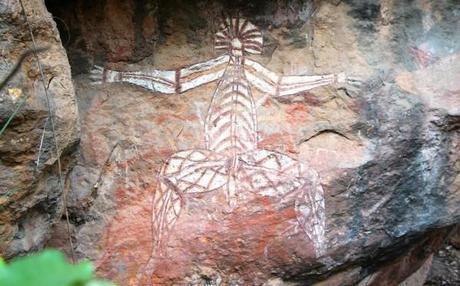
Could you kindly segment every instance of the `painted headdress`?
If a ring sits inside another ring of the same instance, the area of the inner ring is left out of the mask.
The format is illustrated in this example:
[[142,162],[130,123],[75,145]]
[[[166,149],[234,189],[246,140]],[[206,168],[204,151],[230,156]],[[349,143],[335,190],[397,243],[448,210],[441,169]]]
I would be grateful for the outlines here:
[[247,54],[261,54],[263,47],[263,39],[262,34],[259,29],[247,20],[243,18],[236,17],[234,18],[227,18],[220,26],[218,31],[215,36],[215,48],[227,50],[231,55],[240,56]]

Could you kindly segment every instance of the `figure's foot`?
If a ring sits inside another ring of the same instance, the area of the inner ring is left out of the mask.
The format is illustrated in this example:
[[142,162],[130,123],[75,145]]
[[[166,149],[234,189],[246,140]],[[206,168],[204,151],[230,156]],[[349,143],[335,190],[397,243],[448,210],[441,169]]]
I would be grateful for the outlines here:
[[103,82],[103,78],[104,68],[100,66],[96,65],[95,65],[90,72],[90,74],[89,78],[91,79],[93,85],[94,84],[102,84]]
[[158,255],[159,254],[152,253],[152,254],[149,259],[145,265],[141,267],[140,271],[137,273],[135,282],[136,283],[132,285],[141,286],[147,286],[154,285],[153,280],[153,275],[154,275],[157,263],[163,259],[168,258],[162,254]]

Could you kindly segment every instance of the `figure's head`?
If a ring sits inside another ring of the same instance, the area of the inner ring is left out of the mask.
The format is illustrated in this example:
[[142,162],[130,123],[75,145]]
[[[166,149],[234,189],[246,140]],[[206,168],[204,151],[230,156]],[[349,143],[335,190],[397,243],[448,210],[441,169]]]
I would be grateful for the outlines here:
[[228,18],[220,25],[219,30],[216,34],[215,39],[215,48],[227,50],[229,54],[238,57],[248,54],[261,54],[263,46],[263,38],[259,29],[247,20],[242,18],[237,17],[235,18]]

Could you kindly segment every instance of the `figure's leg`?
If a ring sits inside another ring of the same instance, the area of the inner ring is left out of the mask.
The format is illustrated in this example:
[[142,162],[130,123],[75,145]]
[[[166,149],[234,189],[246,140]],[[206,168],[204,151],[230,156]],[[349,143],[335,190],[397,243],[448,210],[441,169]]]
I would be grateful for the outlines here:
[[218,189],[224,186],[228,180],[228,171],[226,158],[216,153],[206,150],[185,150],[177,153],[171,156],[161,169],[158,178],[158,184],[152,200],[152,235],[153,241],[151,257],[148,262],[138,274],[138,285],[147,285],[142,279],[150,279],[153,273],[155,262],[157,257],[164,257],[166,253],[165,248],[169,232],[173,227],[180,214],[182,208],[185,202],[185,197],[189,194],[210,192]]
[[327,248],[325,235],[326,225],[326,216],[325,207],[324,192],[320,182],[319,177],[315,171],[312,170],[308,171],[309,180],[301,187],[301,191],[296,199],[295,206],[296,213],[299,226],[309,237],[314,242],[315,248],[316,256],[319,257],[325,254]]
[[152,276],[154,272],[157,259],[158,258],[165,256],[164,241],[167,237],[169,231],[172,227],[179,216],[183,202],[183,195],[177,187],[169,181],[169,180],[165,175],[165,166],[163,166],[159,175],[157,187],[152,199],[152,215],[151,219],[152,231],[152,248],[150,256],[147,262],[137,274],[137,286],[149,285],[153,285]]
[[243,187],[251,189],[264,196],[281,197],[288,199],[295,195],[295,209],[297,216],[298,226],[313,242],[315,246],[316,255],[321,256],[325,250],[325,211],[324,192],[320,183],[318,174],[311,168],[284,154],[267,150],[257,150],[247,153],[241,156],[242,166],[240,173],[240,179]]
[[164,173],[164,168],[162,168],[158,180],[159,180],[156,191],[153,196],[152,201],[152,219],[153,253],[160,256],[164,254],[164,249],[162,244],[164,235],[167,234],[172,227],[179,216],[184,201],[183,197],[184,193],[175,185],[171,181]]
[[303,185],[306,179],[303,175],[304,171],[304,166],[297,161],[283,154],[266,150],[255,150],[239,156],[240,163],[242,167],[238,174],[241,183],[241,187],[252,190],[262,195],[275,197],[276,196],[280,197],[288,195]]

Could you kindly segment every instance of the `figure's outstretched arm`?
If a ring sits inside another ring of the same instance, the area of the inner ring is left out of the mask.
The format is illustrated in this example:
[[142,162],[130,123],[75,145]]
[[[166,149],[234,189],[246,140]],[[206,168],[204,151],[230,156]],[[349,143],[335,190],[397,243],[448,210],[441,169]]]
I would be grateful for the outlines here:
[[262,91],[274,96],[283,96],[292,95],[318,87],[338,83],[346,83],[346,78],[345,74],[332,74],[315,76],[301,75],[279,75],[269,70],[260,64],[250,59],[245,59],[245,73],[248,80],[257,88]]
[[201,85],[211,82],[220,78],[223,74],[229,60],[229,55],[224,55],[205,62],[200,63],[174,70],[162,70],[152,69],[140,71],[117,71],[95,66],[91,73],[90,77],[95,83],[118,82],[125,82],[137,85],[150,90],[167,94],[181,93]]

